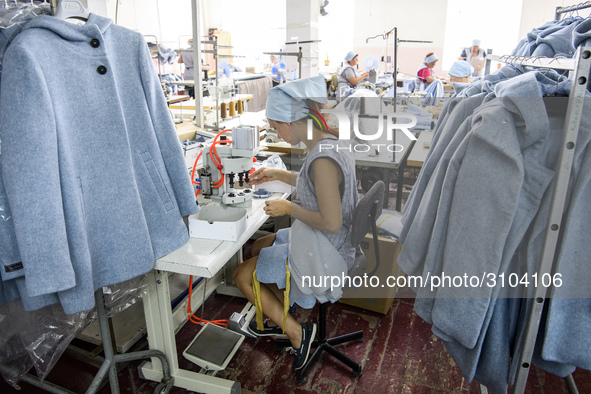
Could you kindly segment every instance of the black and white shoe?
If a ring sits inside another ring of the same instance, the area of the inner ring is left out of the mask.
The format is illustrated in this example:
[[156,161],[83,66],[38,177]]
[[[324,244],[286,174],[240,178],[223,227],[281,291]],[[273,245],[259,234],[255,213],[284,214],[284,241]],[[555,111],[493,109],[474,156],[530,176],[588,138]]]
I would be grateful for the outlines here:
[[302,338],[301,345],[299,349],[290,348],[290,350],[295,356],[294,360],[292,365],[295,370],[301,369],[306,363],[308,358],[312,343],[315,337],[317,327],[315,323],[302,323]]
[[267,336],[286,337],[282,330],[280,326],[270,327],[268,325],[268,320],[264,321],[264,330],[258,330],[256,320],[252,320],[249,325],[248,329],[253,335],[258,336]]

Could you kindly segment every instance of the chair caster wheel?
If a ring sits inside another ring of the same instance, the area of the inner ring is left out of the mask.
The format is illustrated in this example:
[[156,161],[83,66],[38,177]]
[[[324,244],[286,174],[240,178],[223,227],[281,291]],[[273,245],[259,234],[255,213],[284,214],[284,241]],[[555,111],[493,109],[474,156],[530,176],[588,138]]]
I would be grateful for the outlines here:
[[359,343],[363,343],[364,341],[363,337],[359,338],[358,338],[355,340]]
[[307,377],[305,376],[301,376],[303,375],[298,374],[297,378],[297,382],[300,384],[303,384],[307,382]]

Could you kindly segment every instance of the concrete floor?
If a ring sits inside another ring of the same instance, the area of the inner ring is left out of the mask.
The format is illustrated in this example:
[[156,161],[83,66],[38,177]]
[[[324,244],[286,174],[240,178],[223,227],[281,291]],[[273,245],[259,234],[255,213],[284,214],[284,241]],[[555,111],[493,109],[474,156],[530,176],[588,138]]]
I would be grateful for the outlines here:
[[[413,298],[396,298],[386,316],[381,314],[338,303],[331,305],[328,309],[327,332],[332,336],[360,330],[364,331],[364,343],[353,342],[339,347],[346,354],[363,364],[363,375],[358,378],[353,376],[349,370],[327,354],[310,370],[307,383],[301,385],[296,382],[296,375],[291,369],[292,355],[275,349],[271,338],[245,339],[238,352],[225,371],[220,372],[217,376],[240,381],[243,393],[414,393],[480,393],[479,384],[466,382],[454,362],[447,354],[440,340],[431,333],[430,326],[415,314],[413,308]],[[84,392],[96,372],[96,367],[73,358],[66,353],[54,368],[48,379],[75,392]],[[560,378],[533,367],[529,376],[527,393],[568,393],[566,383]],[[207,300],[203,313],[204,318],[226,318],[243,307],[244,299],[215,294]],[[119,382],[122,393],[152,393],[157,383],[144,381],[139,378],[137,370],[139,361],[123,367],[119,375]],[[182,352],[201,327],[188,323],[176,334],[181,368],[197,371],[198,367],[184,358]],[[580,393],[591,393],[591,372],[578,369],[574,375]],[[20,392],[1,381],[0,393],[40,393],[39,389],[23,384]],[[295,314],[300,321],[311,321],[318,315],[317,307],[311,310],[296,309]],[[107,384],[99,393],[106,394],[111,391]],[[184,389],[173,388],[172,393],[187,393]]]
[[[242,393],[327,393],[372,394],[393,393],[432,394],[455,393],[481,393],[478,382],[466,382],[457,366],[447,353],[442,343],[431,331],[431,326],[414,313],[412,293],[401,289],[386,315],[335,302],[328,309],[327,331],[330,337],[360,330],[364,331],[364,343],[353,342],[339,346],[340,350],[363,365],[362,377],[354,377],[349,369],[333,358],[325,354],[321,359],[308,373],[308,381],[304,384],[298,384],[291,366],[292,355],[275,349],[274,340],[267,337],[255,339],[246,338],[228,367],[216,375],[241,382]],[[65,352],[47,379],[77,393],[85,392],[99,367],[81,361]],[[561,394],[569,393],[567,385],[563,379],[533,366],[529,375],[526,393]],[[245,299],[213,294],[205,303],[203,318],[212,320],[228,318],[232,313],[242,311]],[[121,393],[145,394],[153,392],[158,384],[140,379],[138,373],[139,361],[122,367],[118,376]],[[176,335],[180,368],[198,372],[199,367],[184,358],[182,353],[201,327],[188,322]],[[573,375],[580,393],[591,393],[591,372],[578,369]],[[20,392],[0,380],[0,393],[17,394],[41,393],[40,389],[22,383]],[[299,321],[311,321],[318,316],[318,307],[311,310],[296,309],[294,314]],[[188,393],[185,389],[173,388],[171,394]],[[99,394],[109,394],[110,390],[107,384]],[[389,207],[395,207],[395,199],[390,197]]]

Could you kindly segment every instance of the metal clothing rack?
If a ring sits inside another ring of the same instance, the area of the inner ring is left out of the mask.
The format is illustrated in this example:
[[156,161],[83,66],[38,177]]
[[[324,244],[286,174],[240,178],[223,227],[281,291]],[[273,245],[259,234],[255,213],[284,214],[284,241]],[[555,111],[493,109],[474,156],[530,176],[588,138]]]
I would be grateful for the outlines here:
[[[118,379],[117,363],[122,363],[151,358],[154,360],[158,359],[162,365],[163,377],[161,383],[155,388],[155,393],[168,393],[172,388],[174,382],[166,356],[161,350],[153,350],[137,351],[121,354],[115,354],[112,328],[106,311],[103,288],[102,287],[95,291],[95,301],[101,337],[103,343],[104,359],[100,368],[87,389],[86,394],[94,394],[99,392],[107,376],[110,384],[111,394],[120,394]],[[54,394],[72,394],[72,392],[62,387],[40,379],[30,374],[25,374],[18,378],[24,382]]]
[[523,56],[505,55],[501,56],[493,54],[490,54],[486,57],[496,61],[509,64],[518,64],[524,66],[547,68],[562,70],[574,70],[575,66],[575,60],[571,58],[553,58],[530,56]]
[[555,16],[555,20],[560,20],[561,16],[561,14],[577,11],[582,9],[591,8],[591,1],[588,1],[574,5],[563,7],[557,7],[556,10]]
[[[588,82],[591,68],[591,47],[580,47],[572,59],[526,59],[527,66],[565,69],[573,71],[573,81],[567,108],[562,146],[560,154],[555,188],[553,193],[550,213],[544,241],[544,248],[539,271],[540,275],[551,274],[560,233],[562,217],[564,211],[574,155]],[[519,355],[514,355],[510,371],[511,375],[516,374],[514,389],[513,393],[523,393],[525,389],[542,314],[548,288],[541,286],[535,288],[532,307],[529,314],[525,334],[524,344]],[[559,20],[562,14],[584,9],[591,8],[591,0],[577,5],[556,8],[555,19]],[[569,375],[566,380],[570,393],[578,393],[573,377]]]
[[[298,52],[263,52],[263,53],[268,55],[287,56],[295,56],[297,57],[298,67],[298,79],[301,79],[301,75],[302,63],[303,56],[302,47],[300,46]],[[303,41],[299,42],[300,43],[310,43],[316,41],[310,40],[312,41]],[[298,42],[297,42],[291,43],[289,42],[285,44],[291,44],[298,43]]]
[[[412,40],[398,40],[397,27],[394,27],[393,29],[383,34],[381,34],[371,37],[366,38],[366,44],[371,39],[379,37],[382,37],[382,39],[387,39],[390,34],[394,33],[394,44],[393,65],[392,76],[393,74],[394,104],[394,113],[396,110],[396,101],[397,79],[397,64],[398,48],[398,44],[402,42],[405,43],[431,43],[434,41]],[[387,54],[386,57],[387,60]]]
[[[549,218],[545,236],[543,253],[538,273],[540,277],[552,273],[557,245],[559,239],[561,224],[569,184],[570,176],[581,118],[587,83],[590,77],[591,61],[591,46],[578,49],[573,59],[561,59],[515,56],[496,56],[493,60],[539,68],[554,68],[574,71],[574,76],[570,95],[568,102],[562,146],[557,168],[556,186],[553,193]],[[513,393],[524,393],[540,323],[548,288],[544,286],[535,287],[533,298],[533,305],[526,318],[526,327],[523,345],[519,353],[513,356],[510,371],[511,376],[516,375]],[[566,380],[571,390],[577,390],[571,375]]]
[[[399,40],[396,26],[386,33],[366,38],[366,44],[371,39],[381,37],[386,40],[392,32],[394,36],[393,47],[393,68],[392,72],[393,82],[393,99],[391,103],[393,108],[393,112],[396,113],[397,109],[397,68],[398,46],[399,42],[408,43],[432,43],[432,41],[412,40]],[[402,207],[402,203],[404,179],[404,170],[406,166],[406,162],[409,155],[414,146],[415,141],[411,141],[411,143],[403,154],[398,164],[395,169],[397,174],[396,211],[401,211]],[[390,176],[389,172],[383,173],[383,180],[388,186],[390,182]],[[387,186],[385,191],[384,207],[388,208],[388,197],[389,191]],[[396,154],[395,151],[392,155],[392,162],[396,162]],[[396,143],[395,133],[393,143]],[[386,62],[387,60],[387,53],[386,55]]]
[[200,41],[201,44],[206,44],[213,45],[213,49],[201,50],[202,53],[212,53],[215,61],[215,86],[216,90],[215,94],[216,104],[216,123],[214,128],[217,132],[219,129],[219,102],[218,81],[219,75],[218,62],[218,58],[230,58],[237,57],[234,55],[226,55],[218,54],[218,48],[233,48],[230,46],[221,46],[217,44],[218,37],[214,35],[212,39]]

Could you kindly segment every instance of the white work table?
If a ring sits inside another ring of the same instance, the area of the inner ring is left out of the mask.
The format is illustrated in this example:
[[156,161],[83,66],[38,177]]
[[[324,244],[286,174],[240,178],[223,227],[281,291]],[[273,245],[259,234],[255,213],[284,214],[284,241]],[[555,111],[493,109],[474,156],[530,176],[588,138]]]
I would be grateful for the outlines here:
[[424,163],[431,146],[432,139],[434,134],[432,130],[423,130],[420,134],[417,141],[411,151],[408,157],[407,162],[407,166],[414,167],[422,167]]
[[[195,311],[212,292],[226,283],[226,278],[231,281],[231,272],[224,268],[229,261],[239,263],[241,259],[241,248],[268,218],[262,209],[266,199],[253,199],[252,207],[247,208],[247,229],[236,242],[192,238],[181,248],[157,260],[155,267],[148,275],[150,286],[147,294],[143,297],[149,348],[162,351],[167,357],[175,386],[203,393],[240,393],[240,383],[206,374],[180,369],[175,338],[176,330],[170,303],[170,290],[168,280],[168,272],[192,275],[206,278],[193,291],[192,305]],[[163,375],[160,361],[154,357],[151,362],[144,363],[140,368],[140,374],[146,379],[160,381]],[[269,199],[285,199],[289,194],[275,193]],[[181,307],[186,309],[186,300]]]

